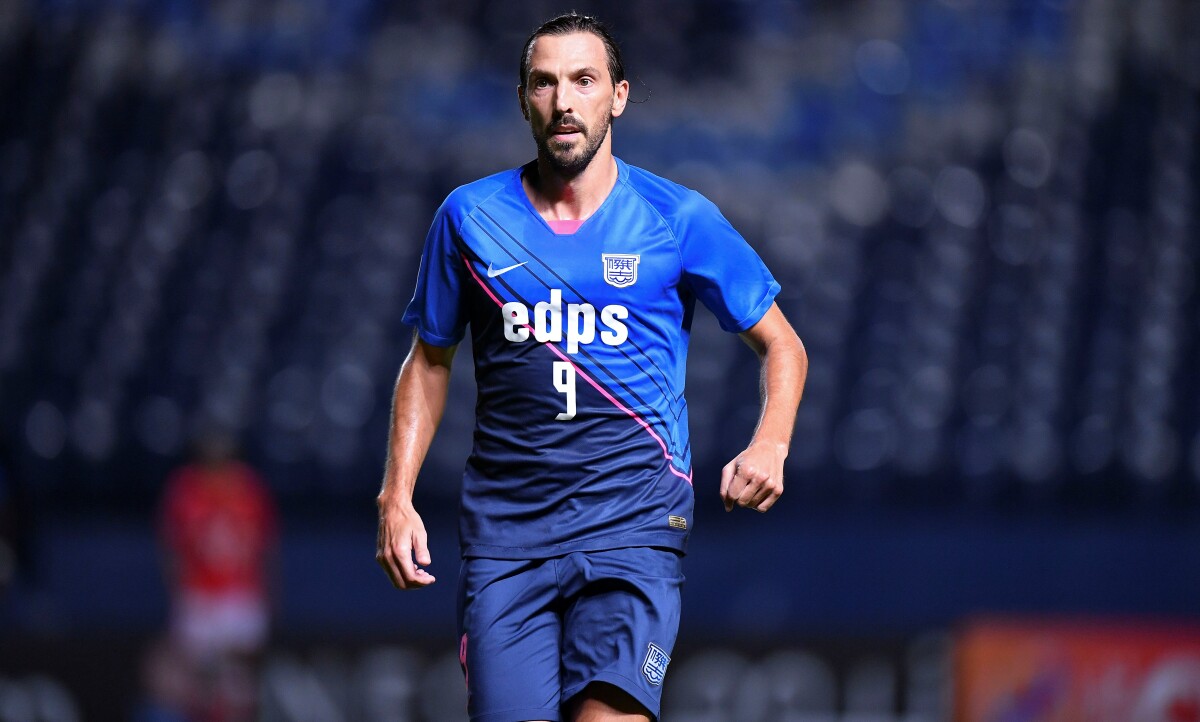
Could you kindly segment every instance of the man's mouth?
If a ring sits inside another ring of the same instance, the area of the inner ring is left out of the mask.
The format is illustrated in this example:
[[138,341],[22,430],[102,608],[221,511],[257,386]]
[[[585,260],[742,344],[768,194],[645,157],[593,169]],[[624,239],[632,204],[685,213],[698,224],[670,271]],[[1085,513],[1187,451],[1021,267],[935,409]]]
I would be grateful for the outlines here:
[[578,126],[568,125],[561,125],[563,126],[558,126],[552,129],[551,135],[561,138],[577,134],[582,132]]

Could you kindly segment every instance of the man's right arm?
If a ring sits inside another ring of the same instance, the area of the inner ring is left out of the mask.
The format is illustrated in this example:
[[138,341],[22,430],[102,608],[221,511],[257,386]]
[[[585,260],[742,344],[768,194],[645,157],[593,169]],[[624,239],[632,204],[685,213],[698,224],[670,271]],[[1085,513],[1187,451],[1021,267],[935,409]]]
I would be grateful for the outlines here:
[[396,587],[402,589],[420,588],[433,583],[436,579],[421,567],[431,564],[425,527],[411,502],[417,476],[442,415],[448,393],[451,365],[456,346],[444,348],[431,345],[414,336],[413,346],[402,367],[395,386],[384,480],[378,497],[379,523],[376,558]]

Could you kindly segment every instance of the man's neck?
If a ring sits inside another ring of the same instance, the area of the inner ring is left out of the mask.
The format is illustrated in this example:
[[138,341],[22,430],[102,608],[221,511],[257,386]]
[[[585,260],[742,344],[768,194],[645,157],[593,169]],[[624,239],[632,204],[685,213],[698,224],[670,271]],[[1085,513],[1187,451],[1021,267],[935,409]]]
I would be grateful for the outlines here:
[[598,152],[585,169],[573,177],[564,177],[545,159],[539,156],[532,173],[526,172],[522,179],[524,188],[531,202],[540,215],[547,220],[583,220],[595,212],[608,196],[617,181],[618,171],[615,160],[611,153]]

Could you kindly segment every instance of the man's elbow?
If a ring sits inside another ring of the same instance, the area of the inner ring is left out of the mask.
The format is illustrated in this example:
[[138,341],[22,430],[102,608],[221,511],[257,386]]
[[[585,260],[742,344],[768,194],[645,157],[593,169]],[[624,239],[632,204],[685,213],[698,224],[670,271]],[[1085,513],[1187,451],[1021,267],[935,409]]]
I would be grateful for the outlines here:
[[802,368],[806,369],[808,364],[807,352],[803,343],[796,332],[789,324],[785,324],[764,346],[763,354],[764,358],[775,356],[792,361]]
[[797,359],[802,370],[806,371],[808,367],[808,358],[806,348],[801,340],[794,330],[790,330],[790,334],[794,349],[793,353]]

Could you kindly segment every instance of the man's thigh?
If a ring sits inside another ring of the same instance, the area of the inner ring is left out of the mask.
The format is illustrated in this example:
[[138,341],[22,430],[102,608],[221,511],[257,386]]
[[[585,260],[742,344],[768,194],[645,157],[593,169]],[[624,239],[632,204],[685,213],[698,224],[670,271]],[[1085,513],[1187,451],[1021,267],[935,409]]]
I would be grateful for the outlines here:
[[557,610],[557,584],[552,560],[516,561],[471,558],[464,560],[459,581],[459,617],[460,651],[468,688],[468,711],[472,722],[521,722],[527,720],[560,720],[560,647],[561,625]]
[[562,646],[562,699],[566,701],[578,695],[594,683],[606,683],[622,690],[638,701],[654,719],[659,714],[662,686],[678,630],[680,615],[680,594],[684,580],[681,557],[673,551],[649,548],[630,548],[573,554],[560,560],[560,575],[569,604],[563,615]]

